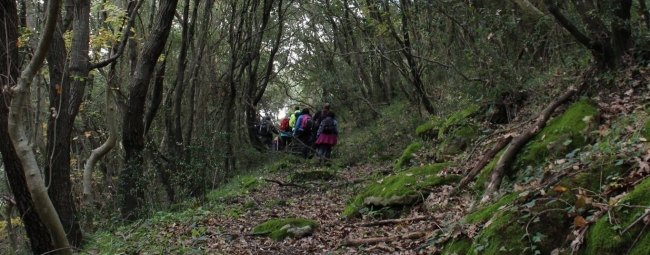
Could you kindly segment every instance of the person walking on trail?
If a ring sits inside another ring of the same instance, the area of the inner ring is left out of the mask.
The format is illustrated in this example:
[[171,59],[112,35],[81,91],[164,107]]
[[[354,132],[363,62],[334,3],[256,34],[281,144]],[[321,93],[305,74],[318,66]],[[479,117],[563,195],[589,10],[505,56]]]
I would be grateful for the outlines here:
[[318,128],[317,133],[317,138],[314,143],[318,148],[318,152],[319,158],[321,162],[325,161],[329,161],[331,158],[331,153],[332,149],[337,143],[338,133],[339,135],[338,123],[335,118],[335,113],[330,111],[329,110],[325,117],[321,122]]
[[273,134],[279,134],[279,132],[271,121],[271,117],[269,116],[265,116],[265,117],[257,126],[258,135],[263,144],[267,145],[268,148],[272,149],[273,141]]
[[[330,103],[325,103],[322,109],[316,112],[313,117],[314,124],[316,128],[314,128],[312,132],[312,136],[314,140],[318,137],[317,132],[320,125],[321,121],[325,119],[327,115],[330,111]],[[314,143],[313,147],[313,151],[317,151],[317,147]]]
[[305,107],[301,112],[297,119],[294,127],[293,136],[297,139],[300,144],[302,157],[306,159],[308,158],[311,149],[312,135],[312,130],[314,126],[311,114],[309,109]]
[[280,137],[278,149],[279,151],[286,150],[288,145],[290,142],[292,134],[292,127],[289,123],[290,121],[290,117],[288,114],[281,122],[279,130],[280,132]]
[[289,122],[290,127],[294,128],[297,119],[301,113],[299,106],[295,106],[294,108],[294,112],[295,113],[291,114]]

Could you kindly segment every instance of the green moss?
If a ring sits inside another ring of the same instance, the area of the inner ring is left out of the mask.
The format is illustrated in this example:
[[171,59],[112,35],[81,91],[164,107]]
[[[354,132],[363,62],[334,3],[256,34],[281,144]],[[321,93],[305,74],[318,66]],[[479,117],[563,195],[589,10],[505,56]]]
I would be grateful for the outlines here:
[[466,123],[468,118],[472,116],[477,113],[480,108],[478,105],[473,105],[469,107],[455,113],[450,116],[442,125],[439,130],[438,134],[438,138],[444,137],[445,132],[447,132],[450,127],[457,125],[462,125]]
[[473,187],[473,188],[477,193],[482,194],[490,180],[491,180],[491,176],[493,171],[495,167],[505,150],[501,150],[500,152],[496,154],[492,160],[485,166],[477,176],[475,183]]
[[591,118],[597,118],[598,110],[586,100],[581,100],[571,105],[562,115],[551,120],[546,127],[541,130],[525,147],[518,157],[514,165],[514,169],[522,169],[529,165],[534,166],[542,162],[547,158],[558,153],[566,153],[574,149],[582,147],[586,145],[586,141],[583,132],[587,126],[586,119]]
[[460,153],[470,144],[472,140],[478,138],[478,132],[479,128],[476,126],[462,126],[454,131],[452,135],[446,138],[438,147],[438,152],[443,155],[455,155]]
[[[639,240],[629,254],[647,254],[650,249],[650,236],[647,230],[642,232],[644,226],[643,221],[632,227],[624,234],[620,236],[619,232],[631,225],[634,221],[645,213],[645,209],[650,203],[650,196],[647,195],[650,193],[650,179],[646,179],[631,192],[620,201],[620,204],[633,205],[638,207],[617,207],[599,219],[595,225],[589,229],[582,254],[600,254],[604,255],[625,254],[634,241],[639,235],[641,235]],[[615,216],[615,220],[610,220],[609,215]],[[617,225],[609,224],[615,221]]]
[[495,217],[494,216],[492,223],[487,227],[483,229],[475,239],[470,249],[468,254],[505,255],[515,255],[526,254],[524,251],[527,245],[523,241],[522,237],[525,233],[525,232],[521,224],[525,224],[525,222],[520,222],[515,213],[509,211]]
[[270,173],[275,172],[280,170],[285,169],[289,167],[289,163],[288,160],[283,160],[273,165],[269,168],[269,171]]
[[417,136],[427,139],[430,138],[435,138],[437,135],[439,131],[440,126],[443,124],[443,120],[435,116],[432,119],[421,125],[416,128],[415,132]]
[[252,234],[258,234],[269,237],[277,241],[281,240],[290,235],[291,234],[287,232],[288,228],[283,228],[287,225],[291,225],[291,228],[309,226],[314,229],[318,227],[318,222],[311,220],[307,219],[293,218],[288,219],[278,219],[270,220],[261,224],[257,226],[252,230]]
[[414,142],[408,146],[396,163],[393,169],[397,172],[397,171],[401,170],[401,168],[407,165],[410,161],[410,160],[414,158],[413,154],[419,151],[422,147],[422,143],[418,142]]
[[403,197],[412,195],[425,196],[421,188],[458,182],[463,177],[456,175],[450,175],[438,178],[437,174],[446,167],[451,166],[451,163],[439,163],[410,169],[375,182],[370,185],[360,194],[350,201],[342,215],[344,218],[355,214],[362,208],[364,199],[368,197],[376,197],[389,199],[395,197]]
[[458,240],[453,240],[446,244],[442,252],[443,255],[464,255],[468,253],[470,248],[472,244],[469,240],[463,238]]
[[519,195],[518,191],[517,193],[513,193],[503,197],[496,202],[492,204],[467,215],[464,220],[467,223],[478,223],[488,221],[491,217],[495,216],[497,211],[503,206],[509,204],[515,200]]

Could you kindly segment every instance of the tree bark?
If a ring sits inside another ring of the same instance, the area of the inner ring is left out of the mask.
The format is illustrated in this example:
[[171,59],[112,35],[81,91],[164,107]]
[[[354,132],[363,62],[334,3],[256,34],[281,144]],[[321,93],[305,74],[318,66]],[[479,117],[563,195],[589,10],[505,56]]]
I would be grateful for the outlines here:
[[28,65],[21,74],[16,87],[12,89],[14,93],[14,97],[11,104],[8,123],[9,135],[19,158],[24,168],[28,187],[34,202],[34,206],[50,233],[55,248],[60,250],[63,254],[72,254],[68,240],[59,216],[47,193],[47,189],[44,184],[34,153],[28,143],[23,124],[23,114],[21,110],[28,102],[28,95],[30,86],[34,76],[41,67],[50,48],[50,43],[53,37],[57,22],[59,9],[61,4],[60,0],[49,0],[47,10],[47,19],[37,49]]
[[538,8],[527,0],[514,0],[515,3],[534,20],[536,21],[542,18],[545,14],[541,12]]
[[557,107],[568,101],[578,91],[571,86],[567,91],[558,98],[550,103],[541,113],[532,127],[528,128],[524,132],[514,139],[508,148],[500,158],[495,167],[492,174],[490,183],[488,185],[481,200],[481,204],[487,202],[491,199],[492,195],[499,187],[504,173],[505,173],[506,169],[510,167],[511,163],[519,152],[533,136],[543,129],[551,115]]
[[133,220],[138,216],[137,210],[143,206],[145,185],[143,186],[144,180],[140,180],[144,171],[143,152],[145,145],[144,135],[145,131],[143,118],[147,92],[149,83],[157,61],[165,46],[170,30],[178,0],[161,0],[152,29],[141,50],[134,74],[130,83],[127,105],[123,120],[123,136],[122,140],[125,153],[125,166],[119,176],[118,193],[120,197],[121,214],[124,219]]
[[27,185],[24,169],[12,143],[5,141],[11,141],[8,128],[9,108],[11,101],[11,96],[6,89],[12,87],[19,76],[18,61],[19,57],[17,45],[18,37],[18,20],[16,4],[14,0],[0,0],[0,26],[6,29],[0,29],[0,46],[0,50],[6,54],[0,61],[0,83],[4,87],[0,87],[0,142],[0,154],[3,161],[4,167],[16,205],[21,216],[21,220],[23,224],[27,234],[32,253],[37,254],[42,254],[51,251],[53,248],[47,226],[43,222],[35,209],[35,205]]

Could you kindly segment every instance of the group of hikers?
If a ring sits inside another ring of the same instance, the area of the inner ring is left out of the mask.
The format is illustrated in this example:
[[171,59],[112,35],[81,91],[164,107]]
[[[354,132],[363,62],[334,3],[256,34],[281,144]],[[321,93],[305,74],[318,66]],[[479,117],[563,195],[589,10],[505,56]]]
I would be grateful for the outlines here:
[[[301,110],[299,106],[295,106],[294,112],[283,118],[278,129],[268,115],[256,126],[260,140],[272,150],[278,151],[299,152],[302,157],[306,159],[311,158],[316,154],[320,160],[327,160],[331,159],[332,148],[337,144],[337,139],[339,131],[335,115],[330,109],[330,104],[326,103],[321,110],[318,111],[312,116],[308,107]],[[274,139],[273,134],[280,135]]]

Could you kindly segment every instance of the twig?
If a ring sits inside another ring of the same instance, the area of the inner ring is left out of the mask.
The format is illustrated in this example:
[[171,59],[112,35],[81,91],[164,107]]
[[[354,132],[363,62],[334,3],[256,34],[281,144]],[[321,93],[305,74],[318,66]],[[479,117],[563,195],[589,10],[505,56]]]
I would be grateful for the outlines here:
[[635,240],[630,246],[626,254],[630,254],[630,253],[642,235],[646,228],[647,228],[648,224],[645,224],[644,226],[639,233]]
[[428,218],[425,216],[417,216],[417,217],[398,219],[393,219],[383,220],[372,222],[355,224],[352,226],[359,227],[364,227],[377,226],[393,224],[397,224],[411,221],[415,221],[424,220]]
[[647,216],[650,214],[650,209],[647,209],[645,213],[638,218],[622,231],[620,235],[623,235],[628,231],[635,225],[641,221]]
[[292,187],[296,187],[308,189],[308,187],[299,184],[291,183],[286,183],[278,180],[268,179],[264,179],[265,181],[275,183],[279,185],[281,187],[285,186]]

